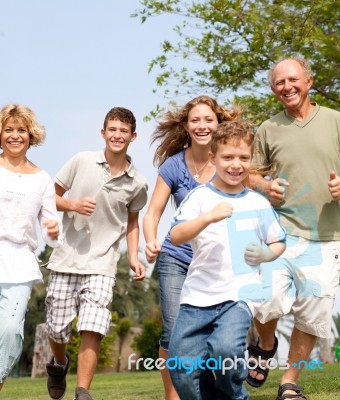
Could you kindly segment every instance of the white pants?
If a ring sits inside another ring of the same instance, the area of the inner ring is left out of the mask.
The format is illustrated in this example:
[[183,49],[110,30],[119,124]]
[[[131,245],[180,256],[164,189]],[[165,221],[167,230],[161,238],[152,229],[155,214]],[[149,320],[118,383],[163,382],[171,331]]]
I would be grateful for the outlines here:
[[4,382],[21,355],[24,336],[24,326],[25,316],[27,309],[27,305],[30,298],[33,282],[28,282],[19,284],[3,283],[0,284],[0,368],[0,383]]

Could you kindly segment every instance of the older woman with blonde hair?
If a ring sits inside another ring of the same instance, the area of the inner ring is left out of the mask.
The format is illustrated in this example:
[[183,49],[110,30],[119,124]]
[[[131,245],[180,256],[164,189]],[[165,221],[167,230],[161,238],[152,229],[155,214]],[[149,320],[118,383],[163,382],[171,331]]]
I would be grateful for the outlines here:
[[2,151],[0,155],[0,321],[0,390],[13,367],[19,359],[22,351],[24,325],[25,315],[33,284],[42,280],[42,275],[34,252],[38,247],[38,240],[36,228],[38,222],[42,231],[42,235],[47,244],[54,248],[63,242],[61,222],[56,209],[55,191],[52,179],[46,172],[40,169],[26,157],[29,147],[41,144],[45,138],[45,129],[36,120],[34,113],[27,106],[12,104],[3,107],[0,111],[0,144]]

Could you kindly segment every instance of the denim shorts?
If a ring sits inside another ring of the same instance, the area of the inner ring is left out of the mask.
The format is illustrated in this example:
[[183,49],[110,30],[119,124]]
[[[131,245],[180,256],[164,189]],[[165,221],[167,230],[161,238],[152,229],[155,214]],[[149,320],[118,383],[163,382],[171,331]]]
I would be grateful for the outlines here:
[[171,332],[176,318],[178,314],[180,303],[180,296],[182,287],[188,271],[189,264],[183,262],[166,253],[161,252],[158,257],[156,264],[156,269],[157,267],[160,292],[160,297],[162,317],[162,331],[159,343],[163,349],[168,350]]

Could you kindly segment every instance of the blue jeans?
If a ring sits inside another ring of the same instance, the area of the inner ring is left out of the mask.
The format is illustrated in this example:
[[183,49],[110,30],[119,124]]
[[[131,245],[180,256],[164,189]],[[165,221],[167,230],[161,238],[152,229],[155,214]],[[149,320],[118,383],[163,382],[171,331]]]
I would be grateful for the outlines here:
[[27,309],[28,302],[30,298],[33,282],[28,282],[19,284],[5,283],[1,283],[0,286],[0,366],[0,383],[4,382],[14,366],[19,359],[22,352],[23,341],[24,337],[24,326],[25,316]]
[[[186,304],[181,304],[178,316],[174,326],[170,342],[168,365],[173,383],[181,399],[200,400],[248,400],[248,393],[242,385],[247,375],[247,370],[245,356],[247,334],[252,318],[252,314],[245,302],[228,301],[223,303],[207,307],[197,307]],[[174,364],[177,359],[186,359],[184,368],[172,368],[171,363],[174,357]],[[189,369],[188,366],[196,360],[203,360],[200,367]],[[215,379],[211,379],[211,368],[215,374]],[[235,368],[229,368],[234,362]],[[225,361],[226,370],[222,369]],[[233,361],[237,358],[238,362]]]
[[180,303],[180,296],[182,287],[188,271],[188,264],[180,261],[168,254],[161,252],[158,257],[156,265],[158,273],[159,286],[160,290],[160,298],[162,317],[162,331],[160,341],[160,345],[163,349],[168,350],[171,332],[176,318],[178,314]]

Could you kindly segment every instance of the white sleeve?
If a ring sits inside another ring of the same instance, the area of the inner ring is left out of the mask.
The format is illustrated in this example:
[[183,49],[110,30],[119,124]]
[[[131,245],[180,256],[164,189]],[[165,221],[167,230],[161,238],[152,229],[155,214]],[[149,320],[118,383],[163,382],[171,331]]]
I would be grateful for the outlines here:
[[[40,212],[38,217],[41,228],[43,240],[51,247],[58,247],[62,245],[64,237],[63,234],[63,229],[61,219],[58,214],[56,207],[56,196],[53,182],[51,178],[49,178],[44,191],[42,194],[42,202]],[[47,229],[42,223],[47,220],[53,220],[58,222],[59,230],[59,235],[57,240],[52,240],[47,233]]]

